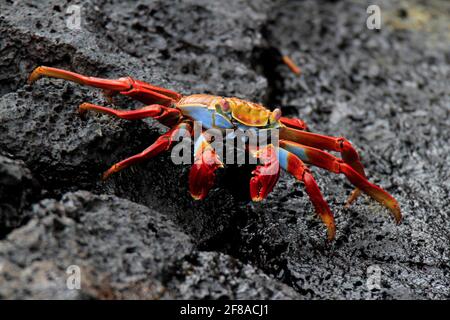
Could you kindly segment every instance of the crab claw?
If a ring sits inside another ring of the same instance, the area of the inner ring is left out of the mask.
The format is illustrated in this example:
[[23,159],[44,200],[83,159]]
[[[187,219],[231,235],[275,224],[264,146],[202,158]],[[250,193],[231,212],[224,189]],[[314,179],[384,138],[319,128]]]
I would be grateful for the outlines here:
[[253,152],[254,156],[259,159],[262,165],[258,165],[254,171],[252,172],[253,176],[250,181],[250,195],[252,200],[257,202],[262,200],[266,198],[268,194],[272,191],[279,177],[280,168],[276,150],[273,145],[269,145],[261,149]]
[[201,200],[205,198],[214,184],[215,176],[215,171],[219,168],[223,168],[223,164],[220,160],[213,147],[205,140],[203,140],[195,153],[195,161],[190,171],[189,178],[189,190],[192,197],[196,200]]

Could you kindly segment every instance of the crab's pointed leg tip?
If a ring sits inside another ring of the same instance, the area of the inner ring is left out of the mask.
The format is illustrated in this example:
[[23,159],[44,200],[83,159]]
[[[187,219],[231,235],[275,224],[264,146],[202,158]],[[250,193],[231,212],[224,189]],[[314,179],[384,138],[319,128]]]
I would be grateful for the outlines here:
[[344,206],[345,208],[349,208],[354,201],[359,197],[361,193],[360,189],[356,188],[355,188],[350,195],[347,200]]
[[84,102],[85,103],[80,104],[78,108],[78,114],[84,119],[86,117],[89,107],[93,105],[92,104]]
[[387,200],[389,201],[383,201],[381,202],[390,212],[394,218],[395,221],[397,225],[401,223],[402,217],[401,209],[400,208],[399,204],[396,199],[391,196],[390,195],[390,199]]
[[330,242],[334,241],[336,232],[335,226],[334,225],[332,226],[328,226],[327,233],[327,240]]
[[114,165],[102,174],[101,179],[103,181],[107,180],[114,172],[118,171],[116,166]]
[[33,70],[30,74],[27,80],[27,84],[30,85],[31,85],[39,79],[40,77],[39,73],[38,68],[37,68]]
[[296,64],[289,56],[285,55],[282,56],[282,61],[286,64],[291,71],[298,76],[301,74],[301,70]]
[[48,68],[44,66],[39,66],[35,68],[30,74],[27,81],[30,85],[32,84],[41,78],[45,75],[48,75]]
[[110,174],[108,172],[104,172],[101,177],[102,182],[103,181],[107,180]]
[[400,208],[398,204],[397,204],[391,209],[391,213],[392,212],[397,225],[399,225],[400,224],[402,220],[402,216]]
[[328,231],[327,236],[327,241],[328,243],[332,243],[335,239],[335,234],[330,234]]

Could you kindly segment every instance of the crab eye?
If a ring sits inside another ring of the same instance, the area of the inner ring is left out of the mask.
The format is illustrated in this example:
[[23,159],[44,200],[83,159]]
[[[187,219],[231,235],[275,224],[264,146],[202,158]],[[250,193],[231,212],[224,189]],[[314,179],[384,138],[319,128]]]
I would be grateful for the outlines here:
[[221,100],[220,103],[221,110],[224,112],[229,112],[231,108],[229,103],[225,100]]
[[270,117],[270,122],[273,123],[277,121],[281,118],[281,110],[278,108],[277,108],[273,110]]

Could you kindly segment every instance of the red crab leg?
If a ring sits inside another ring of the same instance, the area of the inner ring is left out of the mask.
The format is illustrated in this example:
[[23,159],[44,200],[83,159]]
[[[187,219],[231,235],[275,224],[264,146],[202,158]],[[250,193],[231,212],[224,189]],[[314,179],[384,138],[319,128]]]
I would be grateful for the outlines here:
[[297,118],[294,118],[280,117],[279,121],[286,126],[292,128],[300,130],[307,130],[307,126],[305,122]]
[[[280,127],[280,138],[316,148],[340,152],[345,163],[349,164],[357,172],[364,177],[366,177],[362,163],[360,161],[359,155],[349,141],[342,137],[334,137],[308,132],[289,127]],[[360,193],[358,189],[355,189],[347,200],[347,205],[350,205],[358,197]]]
[[297,179],[305,184],[305,189],[314,207],[316,212],[327,227],[328,231],[328,239],[331,240],[335,238],[335,226],[334,217],[315,180],[308,167],[304,164],[302,160],[294,154],[282,148],[279,148],[279,152],[280,166],[285,170],[293,175]]
[[347,163],[340,159],[324,151],[314,148],[306,146],[291,141],[279,140],[279,146],[293,153],[303,160],[303,161],[338,174],[343,173],[351,183],[377,201],[389,209],[393,215],[397,223],[399,223],[402,217],[398,202],[387,192],[374,184],[370,183],[365,176],[363,176]]
[[356,171],[365,177],[363,166],[355,149],[344,137],[333,137],[309,132],[286,127],[280,127],[280,139],[296,142],[304,145],[322,149],[340,152],[344,161],[348,164]]
[[177,109],[155,104],[151,105],[135,110],[118,110],[107,107],[100,106],[89,103],[84,103],[79,106],[79,111],[82,115],[89,110],[107,114],[115,116],[123,119],[132,120],[143,119],[149,117],[153,118],[159,121],[164,125],[171,126],[177,123],[182,116],[181,112]]
[[268,145],[261,148],[258,151],[256,147],[250,147],[250,151],[255,158],[258,158],[262,165],[258,165],[254,171],[252,171],[253,176],[250,181],[250,196],[253,201],[260,201],[266,198],[268,194],[272,191],[275,185],[278,180],[279,176],[280,167],[278,159],[277,152],[273,145]]
[[194,163],[191,168],[189,176],[189,188],[191,196],[196,200],[201,200],[205,198],[214,184],[215,176],[215,170],[223,167],[223,163],[222,163],[213,147],[209,143],[210,139],[206,134],[202,133],[194,144]]
[[108,169],[102,176],[103,180],[107,179],[110,175],[126,168],[130,166],[144,161],[154,157],[165,151],[169,150],[173,143],[178,141],[179,137],[190,137],[192,129],[190,124],[186,122],[182,122],[170,130],[166,133],[162,135],[150,146],[140,153],[130,157],[115,164]]
[[156,103],[169,106],[181,99],[181,95],[173,91],[148,84],[130,77],[126,77],[112,80],[86,76],[76,73],[60,69],[43,66],[39,66],[30,75],[28,81],[30,85],[42,77],[47,77],[63,79],[85,85],[102,89],[107,91],[109,96],[110,95],[117,92],[124,95],[129,96],[137,100],[147,104]]

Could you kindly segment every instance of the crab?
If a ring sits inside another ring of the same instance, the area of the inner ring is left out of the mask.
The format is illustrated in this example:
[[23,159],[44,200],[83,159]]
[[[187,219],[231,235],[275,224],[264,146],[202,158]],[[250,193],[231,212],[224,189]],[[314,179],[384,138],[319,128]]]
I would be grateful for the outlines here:
[[[317,214],[326,226],[329,240],[335,238],[335,225],[334,216],[325,200],[313,175],[307,165],[319,167],[336,174],[342,174],[356,187],[350,195],[346,203],[347,207],[363,192],[390,210],[396,222],[399,223],[402,217],[398,202],[386,191],[369,181],[366,175],[358,153],[349,141],[342,137],[335,137],[309,132],[306,124],[300,119],[283,117],[279,109],[269,110],[260,104],[233,97],[226,97],[204,94],[196,94],[184,96],[174,91],[153,85],[128,77],[119,78],[113,80],[87,76],[56,68],[40,66],[31,73],[27,82],[31,84],[42,77],[47,77],[63,79],[83,85],[103,89],[109,100],[114,94],[120,94],[142,102],[146,106],[133,110],[121,110],[89,103],[83,103],[78,107],[81,113],[92,111],[103,113],[129,120],[152,118],[170,128],[151,145],[140,153],[112,165],[103,175],[103,179],[130,166],[150,159],[173,147],[183,137],[192,137],[195,122],[201,124],[201,132],[194,142],[194,161],[189,174],[189,192],[195,200],[204,199],[214,184],[216,169],[223,167],[223,163],[212,144],[212,136],[207,133],[209,129],[225,130],[234,129],[246,130],[250,129],[258,134],[266,130],[277,130],[279,137],[278,144],[268,143],[261,146],[253,145],[248,141],[246,151],[258,161],[250,179],[250,196],[253,201],[262,201],[272,191],[279,177],[280,167],[302,182]],[[340,157],[333,155],[329,151],[340,153]]]

